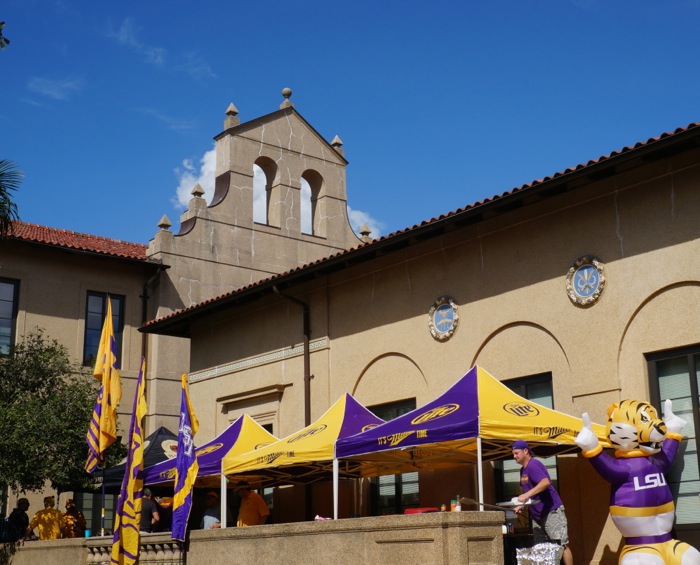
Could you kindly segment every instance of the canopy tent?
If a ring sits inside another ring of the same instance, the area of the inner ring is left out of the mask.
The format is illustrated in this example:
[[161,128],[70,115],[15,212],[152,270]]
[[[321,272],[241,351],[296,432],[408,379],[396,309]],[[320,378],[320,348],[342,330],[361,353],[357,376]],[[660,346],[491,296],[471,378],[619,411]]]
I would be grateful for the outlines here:
[[[177,435],[173,433],[165,427],[160,427],[147,437],[144,442],[144,466],[152,466],[158,463],[175,458],[177,450]],[[104,485],[106,490],[120,490],[125,471],[125,462],[118,465],[107,469],[104,471]]]
[[[524,439],[541,456],[579,452],[574,439],[583,426],[582,420],[532,402],[516,394],[481,367],[475,366],[442,395],[425,405],[386,423],[354,436],[341,438],[336,442],[334,465],[334,509],[337,518],[337,490],[338,476],[345,473],[344,469],[349,468],[364,477],[450,467],[463,463],[477,463],[479,502],[483,502],[482,462],[510,458],[513,440]],[[604,447],[610,447],[604,426],[593,424],[593,430]]]
[[334,446],[337,439],[357,434],[385,422],[374,415],[350,395],[346,393],[327,410],[318,420],[299,431],[253,452],[227,455],[223,460],[222,473],[227,476],[235,475],[239,478],[261,486],[276,484],[309,484],[319,480],[331,478]]
[[[256,450],[277,441],[276,437],[271,434],[246,413],[236,419],[220,434],[215,438],[195,449],[199,468],[195,483],[195,487],[218,487],[222,460],[226,456],[232,456]],[[172,483],[175,477],[176,459],[173,458],[145,468],[143,472],[144,484],[149,485]]]

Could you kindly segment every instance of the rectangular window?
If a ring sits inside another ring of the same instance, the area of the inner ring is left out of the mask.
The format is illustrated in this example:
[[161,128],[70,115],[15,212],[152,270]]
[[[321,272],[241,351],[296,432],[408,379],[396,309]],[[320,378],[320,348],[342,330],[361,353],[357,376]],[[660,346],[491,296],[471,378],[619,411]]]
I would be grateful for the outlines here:
[[[88,366],[94,365],[97,354],[107,308],[107,298],[108,294],[88,291],[87,297],[85,333],[83,360],[83,365]],[[121,361],[124,305],[124,296],[110,295],[113,325],[117,347],[117,367],[120,367]]]
[[674,413],[687,422],[682,432],[683,436],[676,461],[666,476],[667,482],[673,494],[676,505],[676,537],[697,546],[700,536],[700,506],[697,501],[700,494],[700,461],[697,444],[699,422],[697,416],[700,406],[700,345],[690,348],[646,355],[649,373],[651,402],[656,408],[662,418],[665,399],[671,399]]
[[[102,497],[101,493],[74,492],[74,501],[77,508],[83,513],[86,520],[87,528],[92,530],[92,536],[99,536],[102,525]],[[105,494],[104,503],[105,514],[104,523],[105,533],[110,536],[113,532],[118,495],[113,494]]]
[[16,322],[18,307],[19,281],[8,279],[0,279],[0,356],[9,356],[14,345]]
[[[401,514],[407,508],[419,506],[419,479],[418,472],[411,472],[402,474],[380,476],[372,479],[373,498],[373,515]],[[406,400],[368,407],[370,411],[383,420],[388,421],[394,419],[415,409],[417,404],[414,398]]]

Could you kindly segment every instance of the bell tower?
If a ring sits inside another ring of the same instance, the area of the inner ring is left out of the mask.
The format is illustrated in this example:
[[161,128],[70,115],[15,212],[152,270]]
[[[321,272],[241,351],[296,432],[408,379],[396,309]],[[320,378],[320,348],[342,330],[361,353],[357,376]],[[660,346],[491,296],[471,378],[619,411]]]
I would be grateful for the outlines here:
[[188,279],[186,301],[182,295],[174,309],[179,309],[358,245],[362,240],[352,231],[347,214],[346,171],[347,163],[339,136],[329,143],[297,112],[291,100],[292,91],[286,87],[282,92],[284,98],[279,110],[241,124],[235,104],[230,104],[226,112],[223,131],[216,136],[216,167],[215,190],[210,204],[206,205],[201,188],[194,187],[188,209],[182,216],[178,234],[172,233],[160,223],[161,229],[150,242],[148,256],[170,266],[170,273]]

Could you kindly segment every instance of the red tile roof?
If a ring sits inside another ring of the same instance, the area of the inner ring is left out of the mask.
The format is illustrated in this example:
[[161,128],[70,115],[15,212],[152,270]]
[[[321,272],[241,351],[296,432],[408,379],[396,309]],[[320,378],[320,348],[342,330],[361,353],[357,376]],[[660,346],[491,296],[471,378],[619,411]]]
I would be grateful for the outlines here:
[[13,222],[13,230],[10,235],[11,239],[101,254],[109,256],[147,261],[146,253],[147,245],[133,243],[92,235],[79,233],[71,231],[22,222]]

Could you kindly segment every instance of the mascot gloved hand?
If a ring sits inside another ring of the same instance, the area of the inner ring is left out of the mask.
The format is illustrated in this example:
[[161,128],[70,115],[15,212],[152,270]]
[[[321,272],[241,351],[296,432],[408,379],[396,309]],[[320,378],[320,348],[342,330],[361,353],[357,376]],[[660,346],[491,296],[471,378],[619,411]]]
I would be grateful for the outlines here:
[[[667,434],[675,434],[680,435],[687,422],[673,413],[672,408],[672,400],[666,399],[664,406],[664,423],[666,424]],[[683,439],[680,436],[678,440]]]
[[587,412],[582,414],[583,426],[584,426],[575,439],[575,443],[580,447],[583,452],[592,452],[599,447],[599,441],[592,429],[592,423],[589,415]]
[[680,433],[686,422],[673,413],[671,400],[666,400],[664,408],[664,420],[659,419],[655,408],[650,403],[633,400],[625,400],[611,405],[608,409],[607,433],[609,441],[615,449],[615,458],[604,452],[592,429],[590,418],[587,413],[583,414],[583,427],[575,439],[583,454],[601,476],[611,484],[610,511],[612,520],[626,540],[617,563],[621,565],[700,565],[700,552],[686,543],[672,539],[670,532],[675,518],[675,505],[664,475],[672,466],[682,437]]

